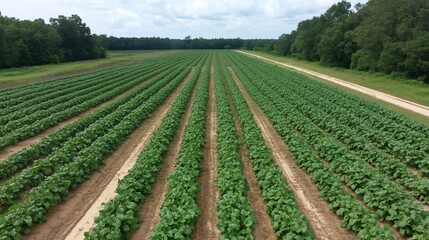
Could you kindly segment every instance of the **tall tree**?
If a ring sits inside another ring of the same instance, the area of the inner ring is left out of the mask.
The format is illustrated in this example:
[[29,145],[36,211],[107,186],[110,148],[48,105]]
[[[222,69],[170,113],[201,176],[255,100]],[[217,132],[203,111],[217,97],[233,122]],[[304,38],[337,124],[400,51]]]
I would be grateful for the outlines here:
[[98,53],[96,49],[96,42],[91,33],[90,29],[82,20],[78,15],[73,15],[68,17],[61,15],[57,18],[51,18],[50,21],[51,25],[57,30],[62,39],[62,47],[64,50],[64,57],[65,61],[72,61],[88,59],[94,58],[98,57]]

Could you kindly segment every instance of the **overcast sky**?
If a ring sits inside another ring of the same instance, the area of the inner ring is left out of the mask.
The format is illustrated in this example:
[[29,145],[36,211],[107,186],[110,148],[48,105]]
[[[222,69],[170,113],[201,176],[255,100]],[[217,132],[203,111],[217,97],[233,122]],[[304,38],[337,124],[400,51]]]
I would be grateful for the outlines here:
[[[234,38],[238,37],[246,39],[253,38],[276,38],[283,33],[288,33],[294,29],[300,21],[322,14],[333,4],[341,0],[175,0],[45,0],[0,0],[0,10],[2,15],[24,19],[31,19],[42,18],[48,21],[50,17],[55,17],[62,15],[78,14],[91,29],[92,33],[105,34],[112,36],[137,37],[147,37],[156,36],[182,39],[186,36],[210,38]],[[353,6],[358,2],[365,3],[367,0],[349,0]]]

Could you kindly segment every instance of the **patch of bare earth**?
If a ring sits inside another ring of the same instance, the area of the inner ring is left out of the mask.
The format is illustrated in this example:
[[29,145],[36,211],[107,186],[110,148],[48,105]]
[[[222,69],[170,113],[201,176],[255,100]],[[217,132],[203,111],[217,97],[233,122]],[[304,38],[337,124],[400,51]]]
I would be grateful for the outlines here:
[[240,153],[243,165],[243,174],[245,175],[248,185],[248,189],[247,196],[249,200],[251,206],[254,212],[256,220],[255,228],[251,234],[257,239],[278,239],[276,236],[271,224],[271,220],[266,210],[266,206],[261,193],[256,176],[252,169],[251,163],[249,158],[247,148],[244,144],[244,138],[242,129],[238,118],[238,114],[229,91],[228,92],[228,96],[233,114],[235,127],[238,133],[241,144],[240,147]]
[[132,168],[137,158],[139,153],[147,143],[153,132],[158,128],[161,123],[163,118],[185,84],[193,73],[192,70],[178,87],[157,110],[136,129],[129,137],[113,154],[105,159],[105,165],[101,167],[99,171],[94,173],[91,177],[76,189],[69,194],[67,200],[58,205],[47,217],[47,222],[40,224],[34,226],[30,234],[24,237],[24,239],[35,239],[46,240],[53,239],[84,239],[83,233],[89,230],[94,224],[94,219],[102,207],[102,203],[114,198],[118,180],[127,174],[128,170]]
[[352,239],[357,239],[356,234],[340,226],[341,219],[334,214],[329,207],[326,201],[318,197],[319,191],[313,183],[309,175],[293,161],[293,157],[288,150],[288,147],[283,140],[278,134],[265,114],[251,98],[233,70],[229,68],[230,71],[241,92],[249,105],[256,121],[262,132],[265,142],[272,152],[273,157],[287,181],[289,186],[294,193],[295,197],[300,209],[305,215],[309,221],[315,235],[315,239],[329,240],[334,239],[338,240],[343,239],[347,240]]
[[210,74],[209,95],[207,112],[206,125],[207,132],[205,136],[204,157],[202,161],[202,171],[198,180],[200,185],[200,190],[198,196],[198,206],[202,213],[196,223],[196,227],[192,239],[220,239],[220,232],[217,227],[217,214],[216,205],[219,198],[219,192],[214,180],[217,178],[217,152],[216,154],[217,138],[217,118],[215,109],[214,82],[214,69],[211,65]]
[[140,228],[133,233],[132,238],[137,240],[144,239],[150,239],[153,230],[159,221],[161,208],[164,201],[169,186],[168,177],[173,172],[179,153],[185,127],[189,119],[191,113],[193,100],[195,96],[196,88],[194,88],[185,113],[181,118],[179,127],[174,138],[169,147],[169,150],[162,164],[160,172],[157,175],[157,177],[151,192],[145,199],[143,203],[140,207],[140,216],[142,220],[140,224]]
[[17,145],[11,146],[6,148],[0,152],[0,162],[3,161],[12,155],[39,142],[43,138],[48,135],[76,121],[80,118],[88,115],[122,97],[129,92],[137,88],[142,85],[147,83],[155,78],[159,74],[134,86],[126,90],[122,93],[90,109],[64,121],[59,123],[59,124],[46,130],[42,133],[35,136],[19,142]]

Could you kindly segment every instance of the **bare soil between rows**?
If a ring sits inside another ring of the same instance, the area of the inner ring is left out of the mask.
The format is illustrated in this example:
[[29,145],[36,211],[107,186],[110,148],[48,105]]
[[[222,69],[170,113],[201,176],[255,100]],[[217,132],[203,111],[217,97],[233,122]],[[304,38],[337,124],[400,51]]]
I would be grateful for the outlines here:
[[284,176],[287,181],[289,186],[294,193],[295,197],[300,209],[305,215],[309,221],[315,235],[315,239],[331,240],[332,239],[342,239],[346,240],[353,239],[357,239],[357,235],[353,232],[341,227],[340,223],[341,219],[334,214],[329,207],[328,202],[318,197],[319,191],[313,183],[309,175],[294,162],[292,154],[288,151],[288,147],[276,131],[268,118],[259,106],[253,101],[245,88],[233,70],[229,68],[230,71],[241,92],[245,98],[252,112],[257,123],[261,130],[265,141],[267,145],[271,150],[274,158],[278,166],[282,171]]
[[214,72],[213,61],[210,70],[209,94],[207,110],[206,127],[205,141],[206,143],[203,150],[204,152],[204,156],[202,160],[202,170],[198,181],[200,185],[200,189],[197,202],[202,214],[197,220],[195,230],[192,239],[220,239],[220,232],[216,225],[218,221],[216,208],[219,197],[219,191],[216,185],[215,181],[217,177],[217,154],[216,150],[217,146],[217,120],[214,91],[215,91],[214,82]]
[[[190,74],[186,78],[157,110],[136,129],[120,146],[112,155],[105,159],[105,164],[86,181],[76,189],[70,193],[66,201],[59,204],[53,211],[48,214],[46,223],[34,225],[29,235],[24,236],[24,239],[33,239],[48,240],[65,239],[75,226],[79,223],[101,194],[108,189],[106,188],[127,160],[131,157],[132,153],[145,147],[140,144],[140,149],[136,149],[141,141],[148,138],[156,129],[154,126],[160,126],[163,117],[167,112],[173,102],[189,78]],[[83,220],[89,224],[93,223],[93,218]],[[83,229],[79,239],[83,239]],[[135,156],[134,162],[138,156]]]

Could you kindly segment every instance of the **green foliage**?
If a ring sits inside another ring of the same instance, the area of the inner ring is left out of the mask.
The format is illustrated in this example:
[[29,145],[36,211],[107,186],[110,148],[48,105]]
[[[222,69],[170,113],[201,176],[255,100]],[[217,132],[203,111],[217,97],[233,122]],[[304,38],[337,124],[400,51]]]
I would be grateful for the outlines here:
[[43,19],[37,19],[33,21],[21,20],[4,16],[0,15],[0,68],[5,68],[46,64],[97,58],[105,57],[105,50],[100,44],[98,40],[98,36],[90,34],[90,30],[78,15],[73,15],[69,17],[60,16],[55,19],[51,17],[50,24],[46,24]]
[[[22,233],[29,232],[33,223],[42,223],[46,213],[67,197],[69,191],[76,188],[103,164],[104,158],[112,153],[128,136],[145,119],[166,100],[190,71],[189,65],[193,65],[199,60],[197,56],[192,54],[187,60],[181,62],[181,66],[158,82],[163,82],[167,85],[158,85],[153,92],[145,91],[141,94],[150,96],[145,102],[137,96],[120,107],[113,113],[106,116],[103,122],[98,122],[79,134],[79,144],[71,139],[67,148],[60,148],[57,154],[50,154],[50,160],[46,159],[23,172],[15,178],[16,186],[20,186],[18,181],[23,181],[21,185],[33,184],[30,180],[40,184],[31,190],[27,199],[17,204],[6,213],[0,217],[0,235],[3,239],[20,237]],[[74,157],[64,152],[72,149],[78,150],[79,154]],[[90,138],[92,134],[101,136],[92,141],[85,141],[85,137]],[[118,215],[120,220],[130,219],[129,215]],[[132,204],[126,207],[130,209],[136,208]],[[31,223],[25,220],[29,218],[33,219]],[[86,147],[80,144],[91,144]],[[43,178],[52,175],[42,182]],[[130,229],[131,225],[123,228]],[[43,168],[36,166],[43,164]]]
[[408,77],[421,79],[429,83],[427,44],[429,29],[429,2],[424,0],[407,0],[403,1],[389,0],[370,0],[364,5],[360,4],[355,6],[355,11],[351,10],[351,4],[344,0],[332,6],[322,15],[300,22],[297,29],[290,34],[282,34],[276,44],[277,54],[293,56],[302,59],[312,61],[320,61],[323,65],[350,68],[362,71],[377,71],[387,73],[402,74]]
[[[12,155],[0,163],[0,179],[4,179],[27,166],[37,159],[51,154],[54,149],[63,146],[66,141],[87,128],[92,124],[100,119],[116,110],[119,107],[137,96],[140,92],[144,91],[157,83],[158,80],[168,75],[168,74],[174,70],[170,69],[164,72],[151,81],[144,84],[128,93],[121,98],[115,101],[87,116],[80,118],[76,121],[43,138],[40,142],[35,144],[30,147],[23,150]],[[159,70],[158,68],[164,69],[166,67],[171,67],[170,62],[163,63],[155,60],[153,63],[137,65],[141,70],[145,69],[146,75],[131,81],[127,80],[128,83],[121,87],[117,87],[112,93],[113,96],[151,76]],[[99,72],[92,74],[84,75],[84,77],[95,80],[97,74],[104,77],[104,74],[113,74],[109,71],[103,71],[103,74]],[[24,104],[29,102],[31,107],[31,102],[39,99],[37,97],[25,101],[22,99],[13,106],[23,107]],[[40,84],[55,92],[54,84],[63,80],[57,80],[48,84]],[[122,70],[127,71],[131,69],[125,67],[124,69],[118,68],[114,68],[114,70],[122,74]],[[0,110],[5,112],[5,118],[6,116],[6,110],[11,109],[7,107]],[[40,96],[40,100],[41,101],[43,101],[45,95]],[[26,96],[30,96],[35,94],[28,93]],[[153,68],[153,64],[159,65]],[[13,92],[9,90],[10,96]],[[13,98],[14,100],[18,100],[20,98]],[[64,83],[60,84],[65,88]],[[177,60],[173,63],[177,64]],[[49,100],[49,94],[47,94],[48,98]],[[45,91],[41,91],[43,94]],[[32,87],[38,89],[34,86]]]
[[[392,144],[392,151],[403,152],[409,151],[415,154],[417,150],[409,150],[408,138],[401,133],[420,128],[420,133],[410,131],[414,134],[419,134],[421,138],[427,138],[429,132],[426,126],[422,126],[372,104],[317,83],[299,74],[284,71],[274,66],[247,59],[241,61],[236,67],[243,70],[237,72],[254,99],[260,104],[272,121],[275,127],[289,145],[290,149],[295,155],[298,164],[309,172],[319,189],[321,195],[331,202],[331,206],[339,216],[343,216],[343,226],[358,232],[361,239],[372,239],[377,235],[381,238],[392,238],[387,230],[377,228],[377,219],[390,221],[397,227],[402,235],[418,239],[423,239],[429,236],[427,222],[429,217],[420,204],[416,204],[414,199],[400,187],[391,183],[392,179],[412,190],[417,198],[427,202],[427,180],[421,179],[410,173],[400,161],[386,157],[384,151],[389,150],[388,145]],[[341,186],[338,175],[368,206],[376,210],[375,214],[361,207]],[[381,122],[379,127],[374,127],[381,119],[395,123],[392,127],[380,127],[390,125]],[[425,158],[420,160],[423,171],[428,161],[426,153],[420,152]],[[379,142],[372,136],[384,136],[383,142]],[[395,143],[395,138],[404,139],[402,143]],[[329,168],[324,166],[322,160],[329,162]],[[397,126],[402,126],[402,130],[392,130]],[[378,149],[367,142],[374,141]],[[337,104],[336,110],[331,108],[332,104]],[[357,119],[352,115],[357,115],[362,119]],[[369,121],[371,115],[376,115]],[[361,131],[356,134],[355,129]],[[369,162],[374,168],[369,167]]]
[[259,187],[262,192],[262,196],[266,204],[266,210],[271,217],[272,226],[277,236],[283,239],[314,239],[314,235],[306,218],[299,210],[292,191],[289,188],[280,171],[275,164],[270,149],[266,146],[259,127],[256,123],[246,101],[235,84],[233,79],[226,67],[223,67],[225,77],[235,105],[237,110],[239,120],[242,127],[249,158],[251,159],[253,169],[258,180]]
[[222,80],[222,75],[219,64],[219,59],[216,59],[214,67],[215,73],[215,88],[217,121],[217,146],[218,168],[218,176],[216,180],[220,196],[217,206],[218,216],[218,222],[217,226],[223,239],[255,239],[251,234],[256,221],[253,211],[247,198],[247,183],[242,171],[242,164],[239,152],[239,144],[238,135],[234,123],[233,115],[227,95],[225,87]]
[[[23,93],[28,91],[18,93],[18,96],[23,96],[23,98],[14,98],[10,95],[4,98],[8,99],[3,106],[7,107],[3,109],[5,116],[0,121],[4,123],[0,128],[0,150],[17,142],[17,141],[26,139],[40,133],[64,120],[77,115],[107,100],[154,75],[148,74],[137,66],[131,66],[123,70],[125,72],[112,73],[108,71],[109,75],[103,75],[94,79],[86,78],[82,83],[78,81],[74,82],[75,86],[71,85],[70,88],[63,91],[54,92],[50,95],[43,96],[42,101],[47,96],[55,99],[38,104],[36,104],[40,99],[35,98],[29,101],[18,104],[29,96]],[[34,89],[29,92],[38,94],[36,89]],[[31,107],[23,109],[26,105]],[[47,84],[41,86],[47,87]]]
[[160,212],[160,219],[152,233],[151,239],[164,239],[168,238],[181,239],[191,239],[197,218],[201,215],[197,200],[199,189],[198,177],[202,169],[201,162],[203,155],[202,149],[205,143],[205,132],[206,112],[208,100],[208,93],[210,74],[210,63],[212,58],[208,57],[205,63],[205,67],[197,86],[194,100],[190,117],[184,131],[178,159],[175,165],[174,172],[168,177],[169,187]]
[[[134,166],[124,178],[119,181],[118,186],[116,190],[117,196],[106,203],[101,211],[99,216],[95,219],[96,225],[90,232],[85,233],[85,239],[126,239],[130,237],[132,231],[138,228],[140,220],[139,215],[139,205],[150,192],[153,185],[156,179],[157,174],[160,169],[166,153],[170,144],[174,137],[180,122],[178,121],[184,113],[194,87],[197,81],[202,65],[200,62],[195,73],[184,87],[162,121],[161,125],[153,134],[148,143],[140,153]],[[178,215],[174,213],[174,216],[190,216],[182,212]]]

